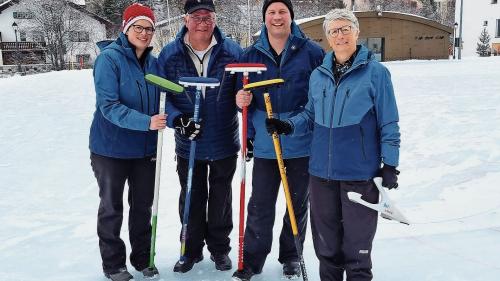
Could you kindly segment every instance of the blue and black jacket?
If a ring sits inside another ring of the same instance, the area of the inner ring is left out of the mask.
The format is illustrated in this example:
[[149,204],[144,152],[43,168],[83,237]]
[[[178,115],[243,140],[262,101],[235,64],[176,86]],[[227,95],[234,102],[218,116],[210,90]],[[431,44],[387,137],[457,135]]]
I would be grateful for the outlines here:
[[294,128],[292,136],[302,136],[313,132],[309,170],[311,175],[330,180],[367,180],[373,178],[379,169],[382,162],[392,166],[398,166],[400,140],[398,112],[389,70],[380,63],[375,60],[371,53],[364,46],[358,46],[358,52],[350,69],[336,82],[333,73],[333,53],[328,53],[323,62],[311,75],[309,86],[309,100],[303,113],[289,119]]
[[[231,40],[226,38],[217,26],[213,32],[218,43],[213,47],[209,60],[207,77],[218,78],[222,85],[213,89],[207,88],[205,92],[205,97],[201,99],[200,116],[203,125],[201,137],[197,141],[195,159],[212,161],[226,158],[236,154],[240,148],[239,140],[237,108],[235,103],[236,85],[236,75],[225,74],[225,66],[230,63],[237,62],[242,52],[241,47]],[[199,77],[184,40],[188,28],[184,27],[177,35],[176,39],[164,47],[159,56],[158,60],[162,76],[171,81],[178,82],[180,77]],[[167,93],[166,111],[168,115],[167,120],[167,127],[174,128],[174,119],[182,113],[192,114],[194,110],[195,94],[196,88],[190,87],[185,89],[184,93],[175,95]],[[175,132],[176,154],[185,159],[189,158],[190,143],[189,139]]]
[[[308,39],[296,24],[292,21],[291,34],[281,56],[281,60],[279,63],[275,61],[267,35],[267,29],[263,25],[259,40],[251,46],[245,50],[240,62],[263,63],[268,69],[260,74],[250,73],[249,79],[251,83],[263,80],[281,78],[285,80],[285,84],[277,88],[269,88],[274,118],[286,119],[303,111],[306,103],[309,77],[312,71],[321,64],[325,52],[319,45]],[[269,159],[276,159],[272,138],[268,134],[265,127],[265,118],[267,117],[263,95],[264,89],[252,90],[253,98],[249,111],[248,138],[254,138],[254,157]],[[296,158],[309,156],[309,147],[311,139],[311,133],[305,133],[298,137],[280,136],[283,158]]]
[[151,48],[147,48],[143,67],[136,56],[135,51],[129,43],[125,34],[121,33],[116,41],[103,41],[98,43],[101,51],[95,62],[93,71],[96,97],[96,109],[90,130],[89,143],[90,151],[96,154],[116,158],[142,158],[156,154],[157,131],[149,131],[151,116],[158,114],[159,102],[159,93],[156,87],[146,83],[144,77],[146,73],[158,74],[157,59],[150,54]]

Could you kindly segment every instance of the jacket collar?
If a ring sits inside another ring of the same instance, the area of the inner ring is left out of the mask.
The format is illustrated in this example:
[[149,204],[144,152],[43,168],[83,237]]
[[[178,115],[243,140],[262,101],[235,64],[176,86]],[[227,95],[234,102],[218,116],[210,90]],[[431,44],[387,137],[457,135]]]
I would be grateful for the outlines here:
[[[97,45],[100,49],[102,51],[106,49],[113,49],[123,54],[127,57],[131,59],[138,59],[135,54],[135,50],[131,44],[129,42],[126,36],[123,32],[121,32],[116,40],[104,40],[97,43]],[[145,51],[143,55],[144,56],[148,56],[151,51],[152,51],[153,47],[148,47]]]
[[[291,33],[284,48],[284,52],[282,56],[282,62],[284,62],[287,57],[288,50],[290,49],[293,51],[299,49],[308,41],[307,37],[305,35],[296,23],[292,20],[291,27]],[[267,29],[265,25],[263,25],[260,34],[259,39],[255,44],[254,42],[254,47],[265,54],[269,57],[274,60],[274,57],[271,52],[271,46],[267,34]]]
[[[357,54],[350,69],[346,73],[346,74],[359,67],[366,64],[370,61],[374,59],[371,52],[367,48],[362,45],[357,45]],[[329,76],[333,79],[333,63],[334,51],[327,53],[323,60],[322,65],[318,69]]]

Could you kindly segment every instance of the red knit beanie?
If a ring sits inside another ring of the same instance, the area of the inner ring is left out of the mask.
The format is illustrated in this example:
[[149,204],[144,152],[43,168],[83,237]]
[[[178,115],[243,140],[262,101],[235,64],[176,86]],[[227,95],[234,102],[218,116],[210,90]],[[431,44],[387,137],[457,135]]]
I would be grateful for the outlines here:
[[155,28],[155,17],[153,11],[148,7],[139,3],[134,3],[126,8],[123,13],[122,30],[125,33],[132,24],[141,19],[149,21]]

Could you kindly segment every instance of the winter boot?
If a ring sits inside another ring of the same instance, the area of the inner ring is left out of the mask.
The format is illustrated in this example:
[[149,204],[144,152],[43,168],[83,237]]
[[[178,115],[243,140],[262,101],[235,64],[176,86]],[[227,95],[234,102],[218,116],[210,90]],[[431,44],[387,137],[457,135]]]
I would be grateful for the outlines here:
[[226,271],[231,269],[232,268],[232,264],[231,260],[227,254],[214,254],[210,256],[211,260],[214,261],[215,265],[215,268],[220,271]]
[[301,273],[300,263],[296,261],[288,261],[290,262],[285,262],[283,265],[283,276],[285,279],[292,280],[297,279],[300,277]]
[[141,272],[143,275],[144,279],[150,279],[148,280],[157,279],[155,278],[159,277],[159,272],[155,265],[153,268],[146,267],[145,269],[141,270]]
[[127,271],[126,267],[124,268],[119,269],[119,271],[115,273],[105,273],[105,277],[113,281],[125,281],[134,280],[132,275]]
[[233,273],[232,277],[234,281],[250,281],[251,277],[255,275],[254,273],[250,268],[244,267],[243,270],[237,270]]
[[185,257],[185,259],[183,263],[181,263],[180,259],[175,265],[173,271],[176,272],[185,273],[189,271],[193,268],[194,264],[199,262],[203,260],[203,255],[201,255],[195,258]]

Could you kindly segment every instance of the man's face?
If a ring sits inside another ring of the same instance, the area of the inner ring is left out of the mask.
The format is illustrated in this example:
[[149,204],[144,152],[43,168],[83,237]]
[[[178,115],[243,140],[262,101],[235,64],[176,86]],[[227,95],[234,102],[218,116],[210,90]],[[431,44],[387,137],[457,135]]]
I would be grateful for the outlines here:
[[200,41],[208,43],[212,41],[212,35],[216,24],[215,19],[215,13],[204,9],[199,9],[191,14],[185,15],[185,24],[188,30],[189,41]]
[[272,37],[281,38],[288,38],[291,32],[291,23],[292,21],[290,12],[285,4],[278,2],[270,4],[265,13],[265,24],[268,31],[268,36]]

